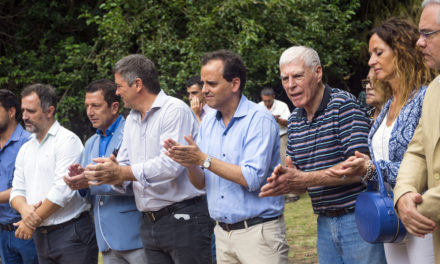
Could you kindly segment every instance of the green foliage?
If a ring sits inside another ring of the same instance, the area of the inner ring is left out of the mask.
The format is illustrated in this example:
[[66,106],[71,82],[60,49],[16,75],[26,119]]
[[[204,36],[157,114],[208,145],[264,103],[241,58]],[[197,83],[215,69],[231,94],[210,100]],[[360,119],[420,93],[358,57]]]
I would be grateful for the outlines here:
[[184,83],[191,76],[200,74],[201,58],[205,52],[221,49],[231,49],[243,57],[248,73],[246,95],[257,100],[262,86],[280,87],[278,59],[283,50],[293,45],[308,45],[317,50],[324,68],[325,81],[343,88],[348,88],[347,81],[356,71],[353,65],[365,65],[365,61],[359,63],[359,55],[366,45],[361,36],[369,28],[371,11],[385,16],[394,9],[404,10],[404,4],[415,6],[417,1],[405,0],[403,4],[393,0],[391,6],[388,1],[328,0],[231,0],[218,1],[170,0],[165,1],[145,0],[60,1],[56,0],[38,1],[24,0],[20,1],[4,0],[0,7],[0,87],[11,89],[17,93],[28,84],[36,82],[48,83],[55,87],[60,98],[58,117],[64,126],[72,129],[84,138],[91,131],[83,109],[84,87],[93,79],[112,78],[112,67],[116,61],[128,54],[142,53],[156,63],[159,71],[161,86],[167,93],[181,98],[185,97]]

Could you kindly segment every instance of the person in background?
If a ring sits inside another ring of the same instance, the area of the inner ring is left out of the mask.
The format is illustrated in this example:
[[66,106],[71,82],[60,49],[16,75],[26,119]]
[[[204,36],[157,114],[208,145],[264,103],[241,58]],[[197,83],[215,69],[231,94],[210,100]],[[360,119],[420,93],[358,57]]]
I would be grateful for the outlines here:
[[206,101],[202,92],[203,84],[203,83],[200,78],[200,76],[194,76],[187,80],[186,86],[191,109],[194,113],[199,123],[201,123],[202,120],[204,116],[213,110],[213,109],[209,107],[206,103]]
[[275,93],[273,89],[268,87],[261,90],[261,97],[262,101],[258,104],[266,107],[272,114],[276,121],[279,127],[280,143],[280,152],[281,164],[285,165],[285,161],[287,146],[287,120],[290,115],[290,111],[286,103],[275,99]]
[[371,106],[371,108],[367,111],[367,115],[368,115],[371,121],[371,125],[372,125],[378,116],[384,104],[388,99],[390,95],[388,94],[384,94],[378,91],[374,88],[374,82],[376,81],[375,76],[374,69],[370,68],[366,79],[362,80],[362,86],[365,90],[366,94],[366,101],[369,106]]
[[125,195],[112,189],[111,185],[89,186],[84,174],[84,167],[92,163],[93,158],[108,157],[112,154],[116,155],[122,142],[125,120],[123,116],[119,114],[120,102],[120,96],[116,96],[116,84],[109,80],[97,80],[91,82],[86,88],[85,103],[86,113],[92,125],[96,130],[96,134],[87,140],[80,164],[72,164],[69,168],[69,174],[64,176],[64,181],[73,190],[79,190],[80,195],[88,200],[93,206],[95,230],[99,250],[102,254],[103,264],[118,263],[143,263],[147,262],[140,235],[140,224],[142,214],[137,210],[132,190]]
[[16,157],[21,146],[30,139],[30,133],[24,130],[20,124],[21,116],[21,111],[20,102],[16,95],[10,91],[5,89],[0,89],[0,183],[0,255],[3,263],[18,264],[33,264],[38,263],[38,260],[33,239],[27,240],[20,239],[15,237],[16,228],[12,225],[20,220],[20,214],[12,208],[9,204],[10,193],[12,188],[12,182],[14,173]]
[[[266,107],[270,111],[274,117],[279,127],[280,141],[280,152],[281,164],[285,167],[285,162],[287,147],[287,120],[290,115],[290,111],[288,105],[285,103],[276,99],[275,98],[275,93],[273,89],[269,87],[265,87],[260,93],[262,101],[258,104]],[[294,193],[290,193],[285,195],[286,202],[298,201],[299,196]]]
[[[387,101],[376,120],[369,134],[369,144],[371,159],[366,155],[356,152],[352,159],[344,163],[345,168],[337,172],[337,176],[341,176],[349,170],[355,170],[365,173],[364,181],[377,180],[373,173],[367,173],[376,170],[381,170],[385,182],[391,186],[395,186],[399,168],[406,150],[417,126],[422,112],[422,105],[428,84],[431,79],[431,71],[424,61],[422,52],[416,46],[419,34],[416,26],[405,20],[392,18],[372,30],[369,35],[369,51],[370,55],[369,66],[373,68],[376,77],[375,88],[383,93],[391,93],[392,97]],[[384,243],[386,258],[388,264],[423,263],[434,263],[434,254],[432,240],[432,234],[426,235],[424,239],[408,233],[406,239],[400,243]],[[375,160],[377,167],[374,166],[371,160]]]
[[[429,85],[424,99],[421,117],[404,157],[399,170],[396,185],[394,189],[394,204],[401,219],[407,230],[411,234],[422,238],[433,232],[433,239],[435,259],[436,263],[440,263],[440,232],[438,227],[440,223],[440,175],[439,158],[440,106],[440,76],[437,76]],[[418,26],[419,37],[417,43],[422,52],[427,65],[433,70],[438,71],[440,67],[440,0],[425,0],[422,4],[423,9]]]

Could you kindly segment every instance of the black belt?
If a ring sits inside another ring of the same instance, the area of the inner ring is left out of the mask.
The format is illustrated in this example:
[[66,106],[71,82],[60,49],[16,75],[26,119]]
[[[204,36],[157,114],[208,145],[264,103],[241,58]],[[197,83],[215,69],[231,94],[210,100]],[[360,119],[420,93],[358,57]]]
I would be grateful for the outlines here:
[[200,202],[204,200],[204,197],[200,196],[193,198],[179,202],[172,204],[157,211],[155,211],[143,212],[143,214],[149,217],[150,221],[154,223],[164,216],[170,215],[171,214],[176,211],[186,207]]
[[54,225],[37,227],[37,231],[38,231],[42,234],[47,234],[51,232],[62,228],[79,220],[84,217],[88,216],[89,214],[89,212],[88,211],[84,211],[77,217],[63,223],[58,224]]
[[336,217],[344,215],[349,213],[353,213],[355,210],[355,208],[341,208],[343,209],[332,210],[328,210],[317,213],[320,215],[328,217]]
[[233,230],[244,229],[244,228],[253,226],[258,224],[263,223],[275,220],[281,217],[279,216],[275,216],[277,217],[265,218],[257,217],[242,221],[232,224],[227,224],[222,222],[218,222],[218,224],[223,230],[228,231],[228,232]]
[[11,231],[15,230],[15,226],[14,228],[13,224],[1,224],[0,222],[0,228],[7,231]]

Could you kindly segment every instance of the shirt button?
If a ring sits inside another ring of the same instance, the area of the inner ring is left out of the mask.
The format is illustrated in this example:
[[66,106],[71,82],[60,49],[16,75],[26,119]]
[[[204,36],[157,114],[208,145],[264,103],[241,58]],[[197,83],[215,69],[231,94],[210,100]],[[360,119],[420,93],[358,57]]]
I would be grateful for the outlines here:
[[221,198],[223,199],[224,197],[222,194]]
[[223,152],[222,156],[225,157],[225,154]]
[[435,173],[434,175],[434,179],[437,180],[439,180],[440,178],[440,177],[439,173]]
[[99,204],[101,206],[103,206],[104,202],[102,201],[100,201]]

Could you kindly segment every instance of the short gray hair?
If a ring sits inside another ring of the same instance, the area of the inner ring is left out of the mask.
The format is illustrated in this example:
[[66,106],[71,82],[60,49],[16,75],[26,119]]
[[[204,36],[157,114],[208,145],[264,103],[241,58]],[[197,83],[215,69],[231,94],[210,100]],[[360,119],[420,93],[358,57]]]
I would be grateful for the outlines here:
[[[440,0],[424,0],[422,4],[422,9],[423,9],[427,6],[431,4],[436,4],[440,5]],[[440,26],[440,10],[438,13],[437,20],[437,22]]]
[[50,85],[40,83],[36,83],[26,86],[22,91],[20,96],[25,97],[33,93],[35,93],[38,97],[40,101],[40,105],[43,111],[45,111],[51,106],[53,106],[56,111],[57,101],[57,96],[54,88]]
[[318,53],[313,49],[309,47],[303,46],[292,46],[283,52],[280,58],[279,63],[280,67],[283,65],[288,64],[293,61],[297,59],[303,60],[305,64],[306,67],[310,68],[314,68],[321,65]]
[[140,54],[133,54],[125,57],[119,60],[115,65],[113,71],[114,73],[118,73],[130,86],[135,82],[136,78],[140,78],[148,91],[154,94],[158,94],[160,91],[160,86],[158,78],[158,73],[156,68],[153,62],[144,56]]

